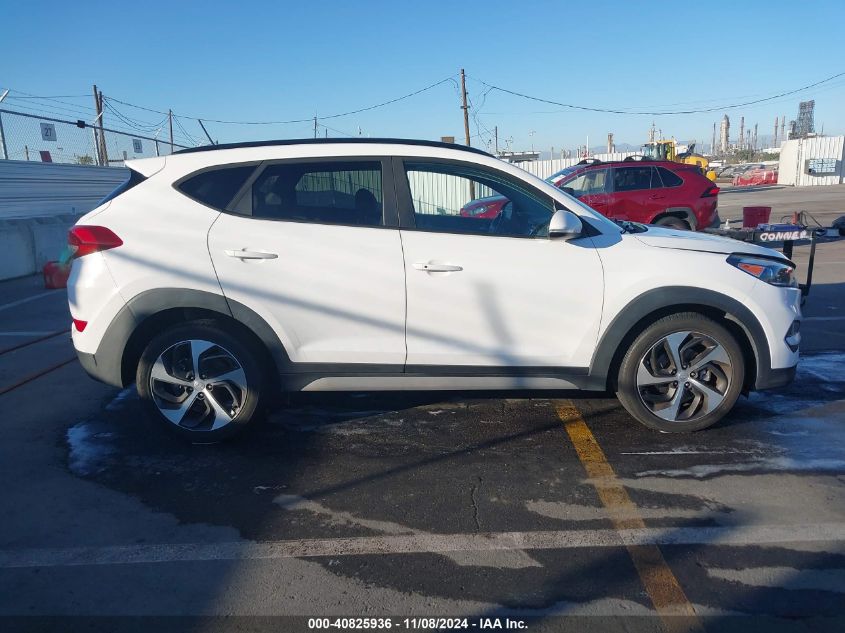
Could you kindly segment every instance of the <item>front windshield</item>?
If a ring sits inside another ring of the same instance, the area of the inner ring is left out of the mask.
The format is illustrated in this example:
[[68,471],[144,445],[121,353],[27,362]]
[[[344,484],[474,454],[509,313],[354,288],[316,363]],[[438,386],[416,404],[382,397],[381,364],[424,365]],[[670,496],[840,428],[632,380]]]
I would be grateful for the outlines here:
[[663,147],[659,144],[655,143],[653,144],[647,144],[642,146],[642,153],[644,157],[654,160],[659,160],[665,158],[663,154]]
[[545,181],[551,184],[555,184],[564,177],[578,170],[583,166],[577,165],[565,168],[553,174],[545,179]]

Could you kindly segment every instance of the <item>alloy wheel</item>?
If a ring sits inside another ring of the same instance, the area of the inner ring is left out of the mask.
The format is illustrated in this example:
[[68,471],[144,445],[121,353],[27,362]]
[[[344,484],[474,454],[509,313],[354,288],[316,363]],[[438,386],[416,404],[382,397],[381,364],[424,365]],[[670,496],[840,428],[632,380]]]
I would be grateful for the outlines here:
[[247,380],[242,366],[232,354],[221,346],[206,340],[191,339],[171,345],[159,355],[152,367],[149,382],[153,401],[161,414],[173,424],[189,430],[206,431],[217,430],[231,423],[243,406],[247,393]]
[[681,331],[664,336],[648,350],[638,363],[636,380],[638,393],[644,405],[655,415],[667,421],[693,421],[710,413],[722,403],[730,387],[733,373],[729,355],[723,346],[712,337],[693,331]]

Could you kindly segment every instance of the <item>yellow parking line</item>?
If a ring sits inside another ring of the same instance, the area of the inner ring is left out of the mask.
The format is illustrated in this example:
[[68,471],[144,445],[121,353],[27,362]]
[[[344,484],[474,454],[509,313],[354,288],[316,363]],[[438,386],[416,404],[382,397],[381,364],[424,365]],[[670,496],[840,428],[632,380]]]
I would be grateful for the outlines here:
[[[635,505],[619,480],[582,416],[570,401],[560,401],[555,405],[556,413],[562,422],[589,477],[616,530],[641,529],[646,527]],[[667,631],[704,631],[692,606],[665,560],[657,545],[626,545],[627,549],[640,578]]]

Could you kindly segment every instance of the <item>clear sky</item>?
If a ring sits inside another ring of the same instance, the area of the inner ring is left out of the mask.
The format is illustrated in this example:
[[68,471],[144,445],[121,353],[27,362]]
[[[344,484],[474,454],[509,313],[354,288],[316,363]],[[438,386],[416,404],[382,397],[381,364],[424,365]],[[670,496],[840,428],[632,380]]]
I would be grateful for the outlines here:
[[[92,105],[91,86],[95,82],[107,97],[181,115],[243,121],[304,119],[362,108],[409,93],[466,70],[471,102],[473,144],[484,147],[496,125],[501,145],[511,137],[513,149],[573,148],[589,139],[591,146],[601,145],[610,131],[618,143],[642,144],[653,120],[665,135],[710,144],[712,124],[728,112],[735,138],[741,114],[749,125],[760,123],[759,136],[770,136],[776,115],[796,119],[799,100],[816,98],[816,126],[828,133],[845,133],[845,76],[808,91],[753,106],[708,113],[659,117],[571,111],[486,89],[478,80],[550,100],[601,108],[663,110],[707,108],[765,97],[809,84],[844,71],[845,2],[796,0],[679,2],[589,1],[574,2],[470,1],[457,2],[382,0],[292,2],[172,1],[53,2],[0,0],[0,87],[37,95],[69,95],[61,103],[19,99],[21,92],[12,92],[4,105],[78,118]],[[331,136],[356,135],[414,137],[464,136],[457,84],[451,80],[417,96],[369,112],[323,121]],[[261,126],[207,123],[213,137],[221,141],[312,136],[313,123]],[[125,116],[151,125],[162,116],[111,102]],[[181,120],[188,134],[202,138],[196,121]],[[114,127],[127,127],[108,111],[105,120]]]

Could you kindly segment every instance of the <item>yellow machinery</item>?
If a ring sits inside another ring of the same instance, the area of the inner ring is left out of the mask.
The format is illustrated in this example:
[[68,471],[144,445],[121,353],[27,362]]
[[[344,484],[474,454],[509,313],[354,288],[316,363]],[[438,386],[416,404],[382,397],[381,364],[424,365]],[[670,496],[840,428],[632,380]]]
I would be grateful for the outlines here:
[[709,168],[709,161],[706,157],[693,152],[695,144],[691,144],[688,150],[677,154],[676,141],[672,139],[670,140],[658,140],[646,143],[642,147],[642,153],[645,158],[656,160],[663,160],[694,165],[698,166],[706,177],[714,182],[716,178],[715,172]]

